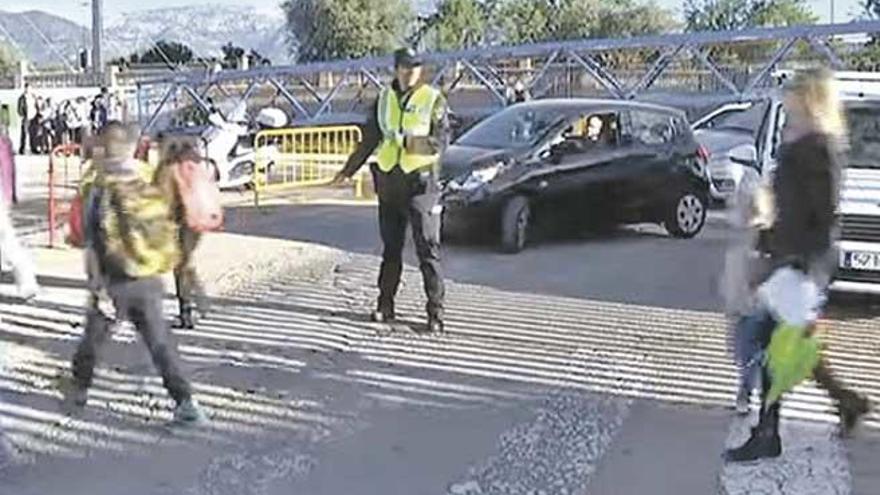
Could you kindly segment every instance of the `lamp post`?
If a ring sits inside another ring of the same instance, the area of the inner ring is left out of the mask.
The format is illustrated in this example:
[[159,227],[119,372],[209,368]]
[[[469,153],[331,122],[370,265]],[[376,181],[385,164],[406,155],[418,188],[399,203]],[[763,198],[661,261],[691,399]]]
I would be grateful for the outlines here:
[[93,70],[96,75],[103,74],[104,70],[104,66],[102,54],[103,24],[103,0],[92,0],[92,66]]

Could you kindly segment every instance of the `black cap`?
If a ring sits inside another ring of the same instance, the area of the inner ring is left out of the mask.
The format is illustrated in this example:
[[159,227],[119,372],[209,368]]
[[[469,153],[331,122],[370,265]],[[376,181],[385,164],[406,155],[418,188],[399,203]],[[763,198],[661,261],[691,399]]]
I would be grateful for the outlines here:
[[409,48],[400,48],[394,52],[394,61],[395,67],[412,67],[421,66],[423,62],[422,58],[413,50]]

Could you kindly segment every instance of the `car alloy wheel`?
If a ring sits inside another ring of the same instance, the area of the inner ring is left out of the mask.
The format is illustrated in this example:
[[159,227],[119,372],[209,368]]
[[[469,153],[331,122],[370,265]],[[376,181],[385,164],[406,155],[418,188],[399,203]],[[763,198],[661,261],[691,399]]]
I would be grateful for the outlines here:
[[705,206],[702,200],[693,194],[689,193],[684,195],[679,199],[676,211],[676,218],[678,230],[687,236],[692,236],[699,232],[705,219]]

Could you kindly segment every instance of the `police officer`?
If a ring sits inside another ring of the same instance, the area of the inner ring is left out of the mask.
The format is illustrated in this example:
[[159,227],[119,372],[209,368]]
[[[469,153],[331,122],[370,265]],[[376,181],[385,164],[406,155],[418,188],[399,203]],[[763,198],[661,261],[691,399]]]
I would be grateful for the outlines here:
[[422,59],[410,49],[402,48],[393,53],[396,76],[391,85],[382,89],[364,131],[361,144],[334,179],[336,184],[352,176],[375,150],[377,163],[371,168],[379,201],[379,225],[384,248],[378,283],[380,292],[377,307],[371,316],[374,322],[387,322],[395,318],[394,299],[399,285],[402,269],[402,256],[407,224],[411,226],[427,298],[428,331],[443,332],[443,303],[445,295],[440,256],[440,231],[441,211],[437,178],[440,154],[445,147],[448,133],[445,98],[438,89],[422,82]]

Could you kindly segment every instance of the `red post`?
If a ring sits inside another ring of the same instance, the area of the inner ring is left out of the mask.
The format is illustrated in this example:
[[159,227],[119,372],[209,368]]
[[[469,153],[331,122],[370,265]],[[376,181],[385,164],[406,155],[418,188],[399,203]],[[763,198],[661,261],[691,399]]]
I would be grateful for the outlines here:
[[48,213],[49,235],[49,248],[54,248],[56,224],[56,202],[55,195],[54,172],[54,157],[57,149],[51,151],[49,159],[48,182]]

